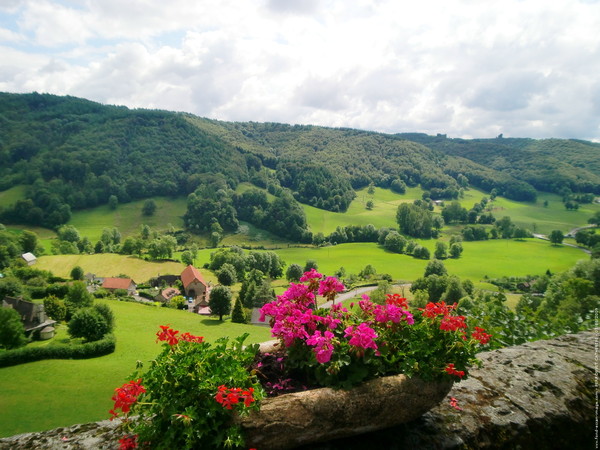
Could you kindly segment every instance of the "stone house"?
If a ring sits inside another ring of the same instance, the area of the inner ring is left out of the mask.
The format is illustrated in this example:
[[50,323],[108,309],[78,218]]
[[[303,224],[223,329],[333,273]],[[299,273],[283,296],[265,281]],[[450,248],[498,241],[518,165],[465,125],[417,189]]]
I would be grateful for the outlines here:
[[187,297],[192,300],[193,309],[196,313],[202,308],[208,307],[208,286],[203,277],[198,269],[191,265],[188,265],[181,274],[181,279],[185,295]]
[[25,329],[25,333],[29,335],[34,334],[43,339],[48,339],[54,336],[54,330],[53,326],[57,321],[48,318],[45,312],[43,304],[27,301],[20,298],[5,297],[2,302],[2,307],[14,308],[20,315]]

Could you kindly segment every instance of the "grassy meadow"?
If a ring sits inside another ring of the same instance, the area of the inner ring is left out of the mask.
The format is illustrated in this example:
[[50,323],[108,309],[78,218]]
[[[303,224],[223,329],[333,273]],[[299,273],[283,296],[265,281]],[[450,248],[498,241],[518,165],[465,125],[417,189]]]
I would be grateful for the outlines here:
[[[445,259],[444,263],[450,274],[455,274],[462,278],[469,278],[478,286],[487,278],[495,278],[505,276],[520,276],[542,274],[549,270],[553,273],[567,270],[579,260],[589,258],[580,250],[565,246],[553,246],[549,242],[535,239],[520,240],[493,240],[463,243],[464,251],[460,259]],[[275,250],[288,264],[295,263],[303,265],[309,259],[317,260],[321,273],[331,275],[343,265],[347,274],[352,273],[357,274],[369,263],[380,273],[389,273],[395,281],[410,281],[422,276],[428,261],[416,259],[410,256],[387,252],[375,243],[353,243],[319,248],[290,248]],[[428,247],[434,247],[435,240],[424,243]]]
[[[331,233],[339,226],[373,224],[376,228],[387,227],[397,227],[396,218],[397,207],[402,203],[411,202],[422,197],[423,190],[419,188],[408,188],[405,194],[397,194],[388,189],[375,188],[374,195],[367,194],[369,189],[365,188],[357,191],[357,196],[345,213],[336,213],[319,209],[308,205],[303,205],[310,228],[315,233],[321,232],[326,235]],[[586,225],[588,220],[596,211],[600,211],[600,204],[584,204],[576,211],[567,211],[559,196],[555,194],[545,193],[539,193],[537,202],[517,202],[498,196],[491,204],[493,215],[498,219],[507,216],[519,226],[524,227],[536,233],[549,234],[552,230],[559,229],[565,233],[578,226]],[[489,194],[474,188],[470,188],[464,192],[464,197],[458,200],[464,208],[470,209],[484,197],[489,198]],[[366,210],[366,203],[370,199],[374,205],[372,210]],[[442,208],[436,207],[435,212],[440,212]],[[544,201],[548,201],[548,207],[544,206]]]
[[82,236],[86,236],[94,243],[100,239],[103,228],[118,228],[123,237],[138,234],[142,224],[148,224],[152,229],[164,230],[171,226],[179,229],[183,227],[183,216],[186,210],[186,197],[153,197],[157,207],[155,214],[151,216],[144,216],[141,211],[145,200],[136,201],[129,203],[119,204],[115,210],[111,210],[108,205],[101,206],[85,210],[75,211],[69,224],[77,228]]
[[260,342],[270,339],[269,329],[265,327],[235,324],[228,321],[220,322],[216,319],[208,318],[173,309],[151,307],[133,303],[113,301],[103,301],[110,304],[116,318],[115,334],[117,339],[116,351],[111,355],[85,360],[46,360],[0,369],[0,437],[105,419],[109,418],[108,411],[112,406],[111,399],[115,388],[126,382],[135,368],[136,361],[148,362],[160,352],[160,345],[154,342],[160,325],[168,324],[176,329],[203,336],[211,342],[222,336],[235,337],[247,332],[250,336],[247,342]]
[[185,267],[182,263],[169,261],[163,262],[146,261],[136,257],[107,253],[105,254],[83,255],[50,255],[40,257],[35,267],[39,269],[48,270],[61,277],[68,278],[73,267],[78,266],[82,267],[85,273],[89,272],[104,277],[108,277],[126,274],[138,283],[145,281],[160,274],[179,274]]
[[0,191],[0,206],[6,207],[13,204],[19,200],[25,199],[27,186],[23,185],[18,185],[4,191]]
[[[372,223],[376,228],[387,227],[397,227],[396,220],[396,211],[401,203],[411,202],[422,197],[423,190],[419,188],[408,188],[406,193],[402,195],[395,193],[388,189],[376,188],[373,195],[368,194],[368,187],[356,192],[357,196],[351,203],[347,211],[343,213],[337,213],[320,209],[307,205],[303,205],[307,220],[313,233],[322,233],[327,235],[334,231],[338,226],[357,225],[365,226]],[[366,210],[366,204],[369,200],[373,201],[373,210]]]
[[[580,226],[587,225],[587,220],[598,211],[600,211],[600,204],[581,204],[578,210],[567,211],[558,195],[547,193],[538,193],[538,198],[536,203],[524,202],[517,202],[500,197],[496,198],[493,204],[492,214],[497,218],[505,216],[509,216],[513,222],[530,230],[535,233],[548,234],[553,230],[561,230],[565,234],[572,229]],[[544,206],[544,201],[548,201],[548,207]]]

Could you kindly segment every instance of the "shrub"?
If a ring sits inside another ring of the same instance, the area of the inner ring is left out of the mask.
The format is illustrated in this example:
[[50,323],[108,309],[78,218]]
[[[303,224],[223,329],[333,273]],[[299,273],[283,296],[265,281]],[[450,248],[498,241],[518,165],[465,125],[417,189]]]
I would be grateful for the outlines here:
[[108,332],[112,332],[114,328],[114,315],[111,309],[108,305],[104,304],[95,304],[92,308],[96,311],[106,320],[108,327]]
[[15,350],[0,352],[0,367],[6,367],[24,363],[48,359],[85,359],[109,354],[114,352],[116,343],[115,337],[110,334],[105,336],[102,340],[76,345],[67,345],[57,344],[49,346],[39,347],[26,347]]
[[83,308],[76,312],[68,323],[68,331],[71,337],[80,337],[90,342],[99,340],[109,332],[110,328],[108,322],[100,312],[94,308]]
[[63,301],[59,299],[54,296],[49,296],[44,299],[44,309],[47,315],[53,319],[57,321],[64,321],[66,317],[67,311],[66,305]]

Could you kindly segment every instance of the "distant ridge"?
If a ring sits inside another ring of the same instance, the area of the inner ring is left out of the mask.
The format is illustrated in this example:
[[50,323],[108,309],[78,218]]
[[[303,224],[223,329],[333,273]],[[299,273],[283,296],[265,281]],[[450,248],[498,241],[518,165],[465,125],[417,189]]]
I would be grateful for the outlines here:
[[53,227],[69,221],[71,210],[106,204],[113,195],[122,203],[158,195],[188,195],[209,179],[218,179],[231,189],[244,180],[277,194],[289,190],[296,200],[331,211],[344,211],[354,196],[354,190],[371,184],[400,191],[407,186],[421,185],[431,198],[455,199],[461,188],[470,185],[517,200],[534,201],[538,190],[600,193],[600,144],[577,140],[552,139],[544,140],[499,138],[465,140],[411,133],[394,135],[351,129],[250,122],[242,123],[211,120],[184,113],[108,106],[78,98],[35,93],[23,94],[0,93],[0,191],[19,184],[28,186],[27,199],[0,213],[0,220],[35,223]]

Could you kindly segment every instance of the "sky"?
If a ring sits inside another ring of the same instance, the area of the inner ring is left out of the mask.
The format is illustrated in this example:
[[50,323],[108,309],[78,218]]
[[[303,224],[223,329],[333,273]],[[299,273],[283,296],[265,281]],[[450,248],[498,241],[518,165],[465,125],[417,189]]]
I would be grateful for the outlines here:
[[576,138],[600,141],[600,0],[328,0],[0,0],[0,91],[17,93],[36,92],[83,97],[100,103],[189,112],[203,117],[231,121],[276,122],[357,128],[388,133],[417,132],[467,138],[488,137]]

